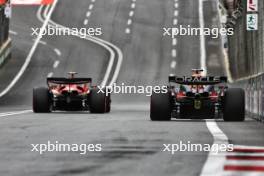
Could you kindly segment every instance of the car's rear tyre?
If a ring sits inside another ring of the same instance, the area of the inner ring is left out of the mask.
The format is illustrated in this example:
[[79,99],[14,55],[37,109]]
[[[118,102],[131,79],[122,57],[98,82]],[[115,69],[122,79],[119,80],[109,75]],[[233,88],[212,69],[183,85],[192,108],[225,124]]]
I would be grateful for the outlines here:
[[106,95],[106,113],[109,113],[111,110],[111,96],[110,93],[107,97]]
[[38,113],[46,113],[51,112],[51,97],[48,88],[44,87],[33,88],[33,112]]
[[150,119],[153,121],[167,121],[171,120],[172,105],[171,102],[171,94],[169,90],[167,93],[153,93],[151,97],[150,112]]
[[223,117],[224,121],[244,121],[245,117],[245,93],[243,89],[239,88],[230,88],[226,91],[223,103]]
[[106,94],[105,92],[101,92],[99,88],[94,88],[96,89],[92,89],[90,95],[89,100],[90,108],[90,112],[93,113],[105,113],[107,110],[107,99]]

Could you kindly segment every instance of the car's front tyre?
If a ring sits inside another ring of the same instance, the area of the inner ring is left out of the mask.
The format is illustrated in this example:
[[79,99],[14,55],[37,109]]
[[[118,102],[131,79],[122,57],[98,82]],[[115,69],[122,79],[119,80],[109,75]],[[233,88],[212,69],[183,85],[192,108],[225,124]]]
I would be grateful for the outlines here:
[[38,113],[46,113],[51,112],[51,101],[50,94],[48,88],[44,87],[33,88],[33,112]]

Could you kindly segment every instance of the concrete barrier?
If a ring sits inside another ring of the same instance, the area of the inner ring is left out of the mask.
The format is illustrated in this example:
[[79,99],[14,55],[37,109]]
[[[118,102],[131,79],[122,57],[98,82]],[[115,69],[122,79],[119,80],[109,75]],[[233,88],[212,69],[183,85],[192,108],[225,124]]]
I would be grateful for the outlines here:
[[234,86],[238,86],[243,87],[245,91],[245,95],[246,107],[245,107],[247,112],[251,117],[264,122],[264,74],[253,77],[249,79],[236,82],[231,85]]
[[0,46],[2,46],[4,42],[6,42],[8,38],[9,34],[9,20],[5,15],[4,10],[5,12],[5,7],[4,5],[0,5]]
[[258,0],[258,31],[246,31],[246,17],[247,13],[247,0],[243,0],[241,6],[242,4],[242,16],[235,20],[235,25],[233,25],[235,31],[233,36],[228,36],[228,52],[230,68],[231,75],[234,80],[239,80],[254,77],[253,75],[257,75],[264,72],[264,14],[264,0]]
[[[234,36],[229,36],[224,46],[227,46],[227,48],[223,48],[224,53],[226,62],[227,74],[229,76],[229,80],[231,80],[230,86],[236,87],[240,87],[244,88],[245,92],[245,99],[246,103],[245,107],[248,114],[249,115],[254,118],[264,122],[264,33],[264,0],[258,0],[258,6],[259,10],[258,15],[259,19],[258,24],[258,31],[247,31],[246,28],[247,0],[233,2],[237,3],[237,9],[234,9],[234,5],[231,0],[219,0],[219,4],[227,9],[219,11],[220,18],[227,18],[226,26],[230,27],[229,23],[234,29]],[[233,17],[235,11],[241,11],[241,16]]]

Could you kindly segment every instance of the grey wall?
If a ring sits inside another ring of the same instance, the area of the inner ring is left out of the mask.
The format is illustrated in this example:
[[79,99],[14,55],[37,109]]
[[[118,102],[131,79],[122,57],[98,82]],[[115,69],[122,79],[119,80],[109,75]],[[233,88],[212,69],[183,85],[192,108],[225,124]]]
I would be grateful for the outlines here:
[[254,75],[259,73],[264,72],[264,66],[263,68],[264,60],[264,44],[263,46],[264,38],[263,34],[264,30],[264,0],[259,0],[259,10],[258,14],[259,18],[258,31],[246,31],[246,0],[243,0],[243,13],[242,17],[237,20],[234,26],[235,35],[228,37],[228,50],[230,66],[230,69],[233,79],[237,79],[248,76]]
[[1,47],[3,43],[7,41],[9,33],[9,19],[6,18],[4,14],[4,6],[0,6],[0,47]]

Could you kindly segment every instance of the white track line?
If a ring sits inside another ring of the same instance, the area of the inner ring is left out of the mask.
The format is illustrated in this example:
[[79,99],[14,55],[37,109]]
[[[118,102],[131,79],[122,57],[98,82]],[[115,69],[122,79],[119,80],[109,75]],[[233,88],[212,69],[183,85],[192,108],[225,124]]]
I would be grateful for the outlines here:
[[178,39],[174,38],[172,40],[172,45],[175,46],[177,45],[177,40]]
[[41,5],[38,9],[37,14],[36,15],[39,20],[43,22],[44,20],[42,17],[42,9],[44,6],[45,5]]
[[130,34],[130,32],[131,32],[129,28],[126,28],[125,32],[127,33],[125,34]]
[[133,4],[132,2],[131,7],[133,10],[136,6],[136,4],[134,3]]
[[[232,77],[231,71],[230,68],[229,60],[227,52],[226,52],[223,48],[222,51],[224,59],[224,63],[226,70],[226,74],[228,78],[228,81],[231,83],[235,82],[234,81]],[[244,79],[245,80],[248,78]],[[240,80],[235,80],[238,81]]]
[[172,61],[171,64],[171,68],[174,69],[176,68],[177,62],[176,61]]
[[92,10],[94,6],[95,5],[91,4],[89,6],[89,10]]
[[128,19],[127,24],[127,25],[131,25],[132,24],[132,20],[130,19]]
[[48,5],[46,9],[45,7],[44,14],[48,14],[50,8],[50,4],[49,7]]
[[178,10],[174,10],[174,16],[177,17],[179,13]]
[[[210,176],[208,175],[220,176],[224,175],[223,172],[224,172],[223,168],[225,161],[225,154],[222,153],[216,154],[212,151],[210,151],[208,155],[207,159],[204,165],[201,173],[200,176]],[[228,145],[228,138],[218,126],[215,120],[206,120],[206,124],[208,129],[213,136],[214,142],[214,144],[218,145],[219,147],[222,145]]]
[[[109,82],[109,86],[111,86],[116,82],[122,65],[123,59],[123,54],[121,50],[118,47],[111,43],[102,39],[92,36],[88,36],[85,38],[84,39],[90,41],[99,45],[106,49],[110,54],[109,62],[107,67],[105,75],[101,84],[101,86],[106,86],[106,84],[109,78],[114,62],[115,57],[115,53],[114,50],[115,50],[118,56],[118,58],[117,65],[110,83]],[[63,26],[57,23],[50,19],[49,22],[49,24],[63,28],[65,28],[65,26]],[[82,36],[79,34],[75,36],[83,39]],[[45,18],[47,15],[47,13],[46,13],[42,15],[44,15]]]
[[[206,57],[205,39],[205,37],[203,33],[201,33],[200,38],[200,66],[204,71],[205,76],[207,74]],[[204,27],[204,22],[203,5],[203,0],[199,0],[199,20],[200,28],[203,29],[204,29],[205,25]]]
[[127,28],[125,29],[125,33],[128,34],[132,33],[131,32],[130,26],[129,28],[128,25],[129,27],[132,23],[132,19],[131,19],[134,14],[134,10],[136,6],[136,2],[135,4],[136,0],[132,0],[131,7],[131,11],[129,13],[129,17],[130,17],[127,22]]
[[13,35],[18,35],[18,33],[14,31],[10,30],[9,29],[9,33]]
[[19,111],[15,112],[17,111],[13,112],[8,112],[0,113],[0,117],[10,116],[15,115],[29,113],[33,111],[31,110],[22,110],[24,111]]
[[134,11],[131,10],[129,13],[129,15],[131,18],[134,14]]
[[53,76],[53,72],[49,72],[51,73],[48,73],[47,77],[49,78]]
[[226,160],[225,165],[232,165],[247,166],[264,166],[264,164],[263,160],[261,161],[255,160],[257,161],[253,160],[254,161],[250,160]]
[[[42,40],[40,40],[39,43],[43,45],[47,45],[47,42],[46,42]],[[36,39],[33,39],[33,41],[36,41]]]
[[44,41],[40,40],[39,43],[43,45],[47,45],[48,44]]
[[[224,172],[223,168],[225,161],[225,153],[214,154],[214,152],[210,151],[207,158],[200,175],[203,176],[213,175],[218,176],[224,175],[223,172]],[[206,124],[208,129],[213,136],[214,140],[214,144],[218,144],[219,147],[220,145],[221,144],[228,145],[228,138],[218,126],[215,120],[206,120]],[[205,37],[202,33],[200,36],[200,65],[203,70],[204,68],[205,75],[207,74],[206,59],[205,38]],[[199,0],[199,20],[200,28],[204,29],[204,23],[203,4],[203,0]]]
[[[177,61],[176,63],[175,59],[177,56],[177,51],[175,47],[177,44],[177,40],[178,39],[174,38],[172,40],[172,47],[173,49],[171,51],[171,55],[173,59],[171,62],[171,66],[170,64],[171,69],[175,69],[177,64]],[[175,10],[174,8],[174,14],[173,25],[177,25],[178,24],[177,15],[178,17],[178,12],[177,7],[178,9],[179,5],[177,2],[175,2],[174,6]]]
[[264,147],[262,146],[251,146],[239,145],[235,145],[234,148],[238,148],[247,149],[264,149]]
[[9,92],[21,77],[27,68],[36,49],[42,37],[42,33],[43,34],[46,27],[47,26],[53,12],[58,1],[59,0],[54,0],[54,1],[48,14],[47,13],[47,17],[44,22],[40,30],[40,32],[30,51],[23,65],[16,76],[15,77],[11,82],[0,94],[0,98],[4,96],[5,94]]
[[[90,6],[89,4],[89,8],[87,9],[89,9],[86,13],[86,17],[89,18],[91,16],[91,12],[94,7],[94,6],[95,5],[91,4],[95,2],[95,0],[92,0]],[[89,21],[89,20],[90,19],[85,19],[83,23],[84,25],[88,25]]]
[[83,23],[85,24],[83,25],[87,25],[89,21],[88,19],[85,19]]
[[61,56],[62,55],[60,50],[58,48],[54,48],[54,52],[59,56]]
[[[101,84],[101,86],[105,87],[110,75],[114,62],[115,54],[113,50],[108,46],[104,43],[93,38],[96,38],[88,35],[85,39],[93,42],[98,44],[103,47],[110,52],[110,57],[108,65],[106,72],[106,73]],[[123,56],[120,49],[119,53],[118,51],[117,51],[119,55],[120,60],[119,58],[117,69],[118,72],[116,72],[114,73],[118,75],[119,73],[122,62]],[[58,27],[64,28],[66,28],[65,27],[56,23],[51,20],[50,23],[50,24],[60,26]],[[117,77],[117,76],[112,78],[114,79],[114,81],[111,85],[116,81]],[[75,36],[82,38],[79,34]]]
[[173,59],[174,58],[177,56],[177,52],[176,49],[172,49],[171,53],[172,51],[171,55],[172,54]]
[[59,60],[56,60],[53,65],[54,70],[56,68],[57,68],[60,62]]
[[264,158],[264,153],[237,153],[233,152],[232,154],[231,152],[224,155],[225,156],[263,156]]
[[175,18],[173,21],[173,25],[177,25],[178,23],[178,19]]
[[92,12],[88,11],[87,10],[86,17],[90,17],[91,13]]

